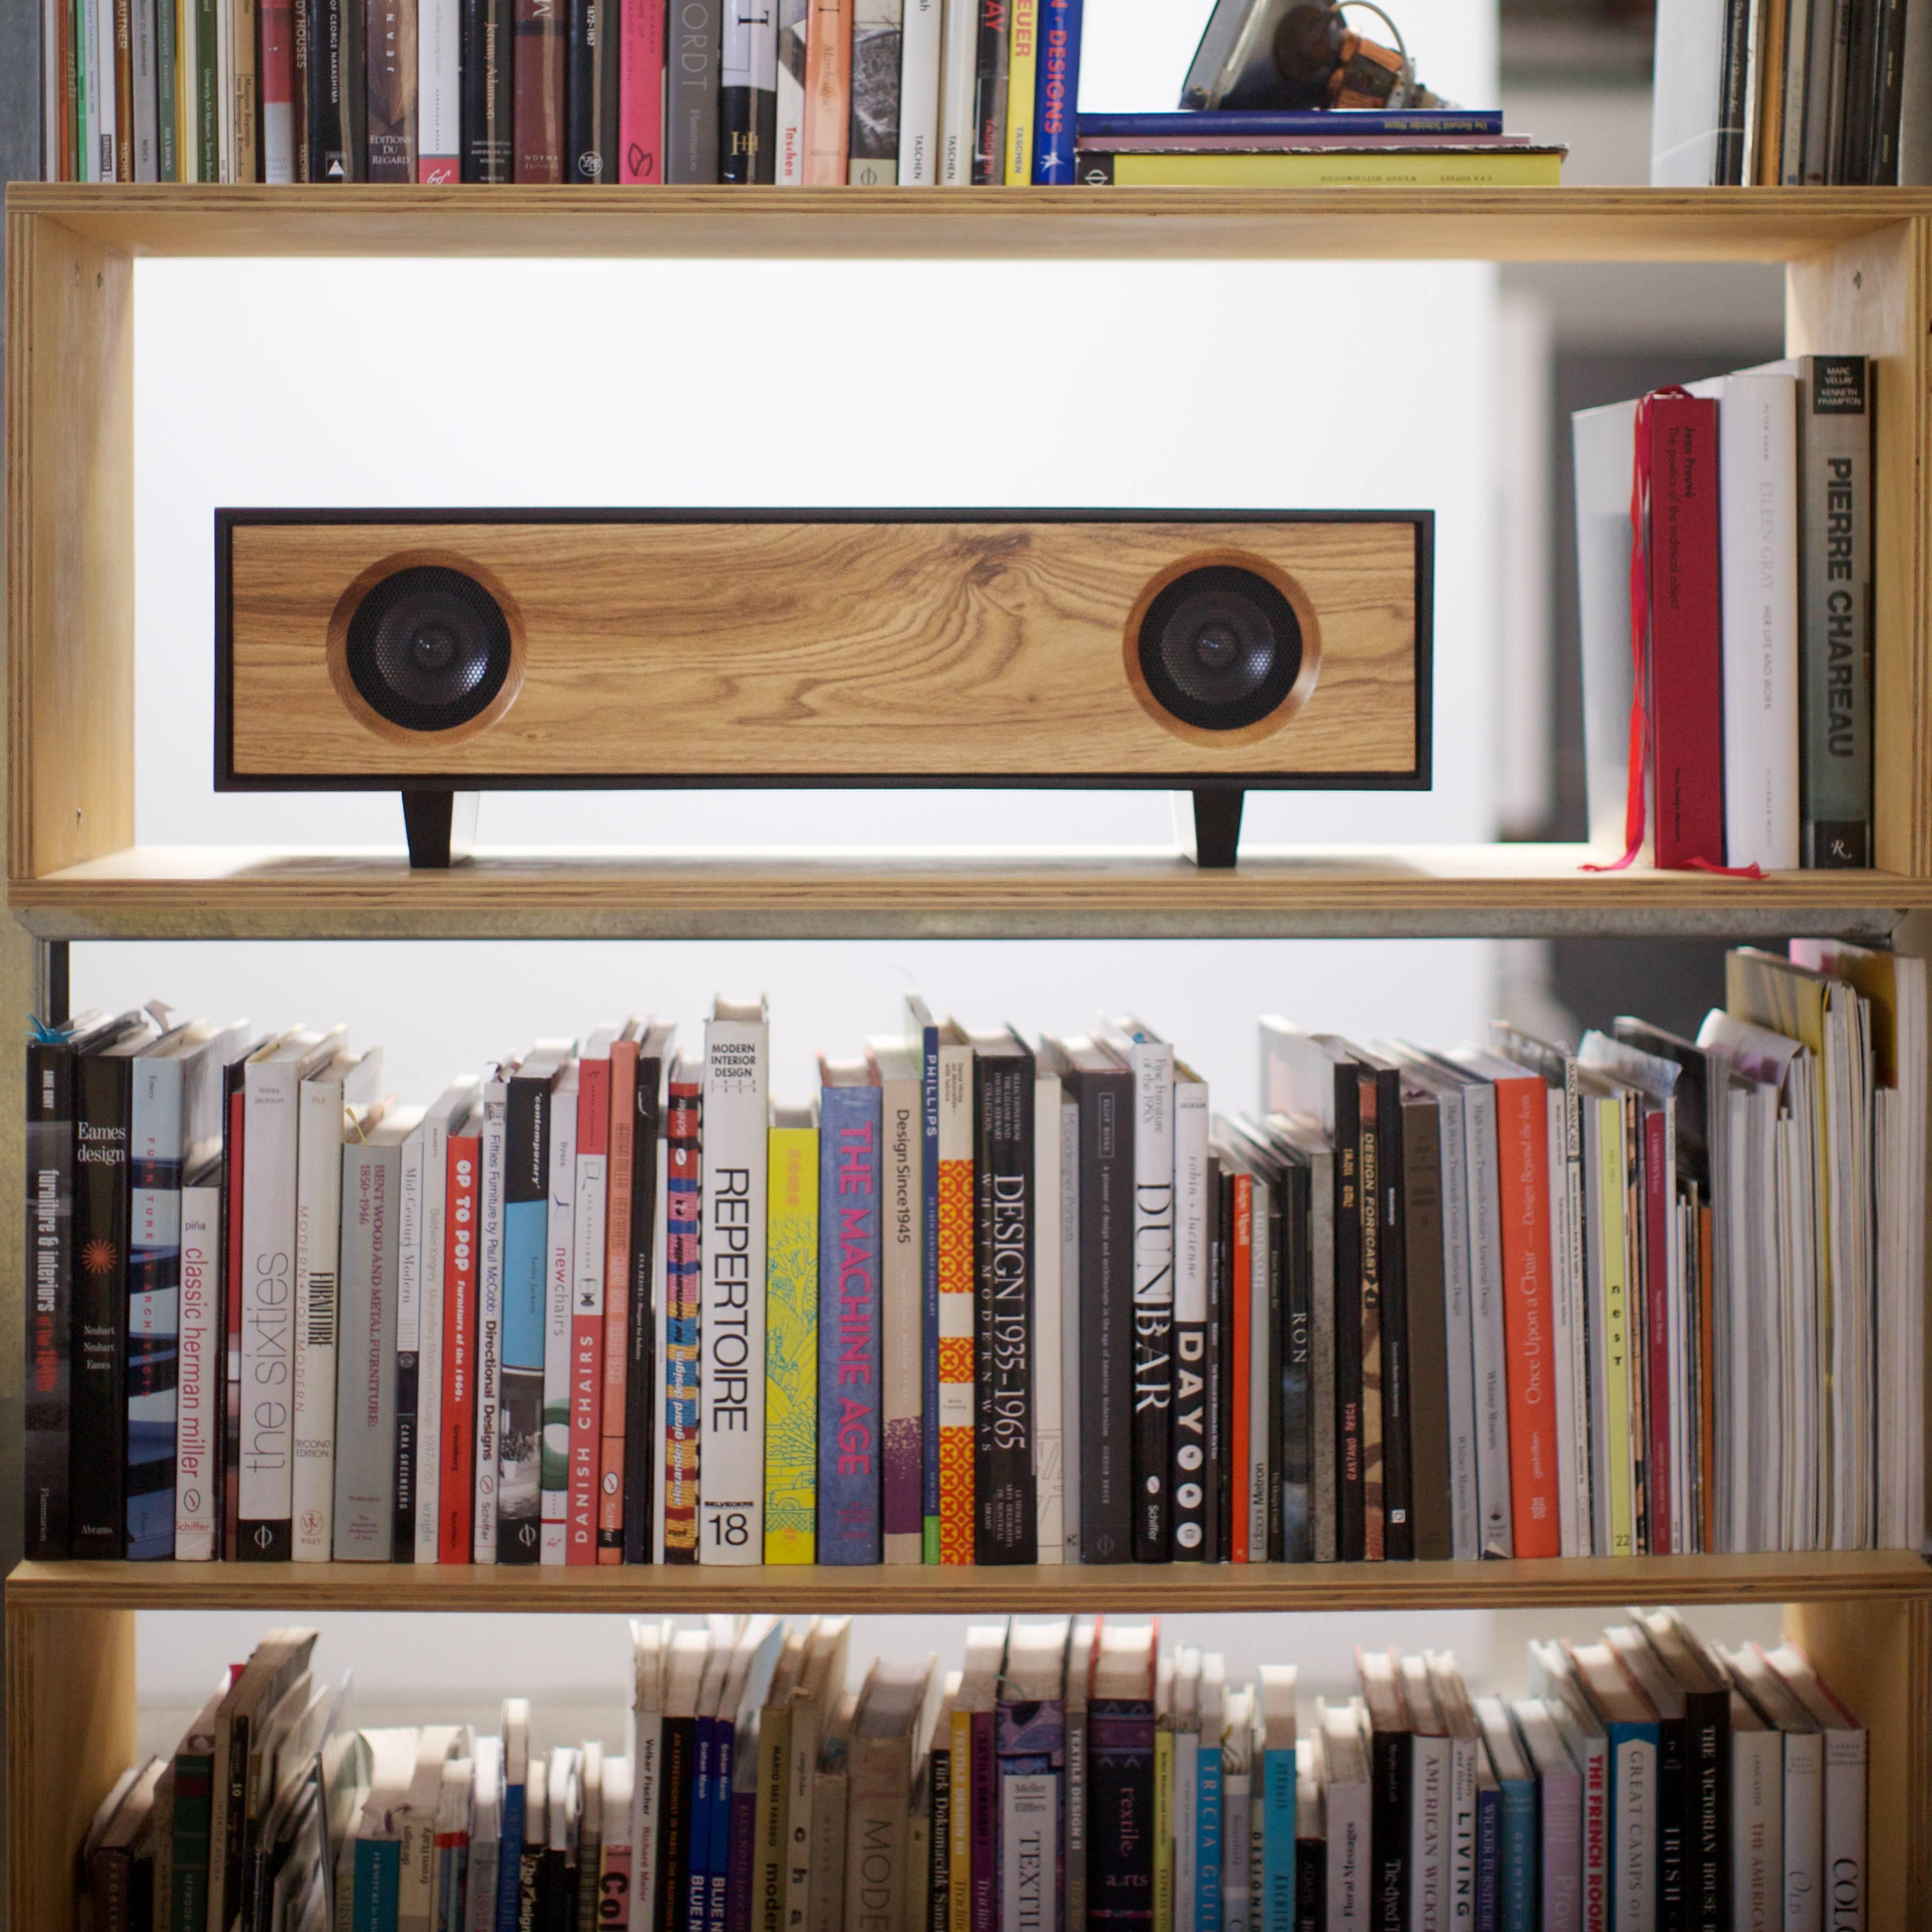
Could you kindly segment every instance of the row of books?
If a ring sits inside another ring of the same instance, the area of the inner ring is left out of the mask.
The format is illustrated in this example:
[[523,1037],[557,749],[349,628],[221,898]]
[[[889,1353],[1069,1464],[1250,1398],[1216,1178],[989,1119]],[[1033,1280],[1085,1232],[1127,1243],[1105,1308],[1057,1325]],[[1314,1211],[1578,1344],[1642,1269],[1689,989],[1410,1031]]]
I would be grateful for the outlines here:
[[1660,868],[1863,868],[1872,865],[1876,364],[1862,356],[1806,355],[1577,413],[1573,419],[1579,588],[1592,835],[1616,848],[1646,847]]
[[1472,1696],[1451,1653],[1358,1650],[1356,1696],[1315,1701],[1312,1724],[1300,1724],[1295,1665],[1263,1664],[1253,1684],[1230,1684],[1223,1657],[1190,1643],[1163,1648],[1157,1626],[1086,1617],[971,1626],[957,1670],[926,1657],[870,1657],[853,1689],[850,1619],[713,1616],[697,1628],[634,1622],[634,1692],[621,1756],[597,1740],[533,1750],[529,1702],[504,1700],[494,1735],[460,1724],[352,1730],[346,1693],[317,1684],[312,1630],[278,1630],[229,1673],[170,1756],[125,1774],[95,1816],[82,1857],[96,1932],[305,1932],[334,1924],[366,1932],[1405,1932],[1458,1924],[1478,1932],[1605,1932],[1625,1927],[1821,1928],[1862,1932],[1868,1920],[1867,1734],[1794,1643],[1716,1650],[1667,1609],[1609,1628],[1599,1642],[1532,1642],[1529,1697]]
[[30,1556],[566,1564],[1366,1561],[1918,1546],[1923,1531],[1923,1169],[1928,1100],[1925,962],[1831,941],[1730,956],[1726,1003],[1690,1041],[1631,1018],[1569,1049],[1497,1024],[1487,1048],[1369,1047],[1264,1018],[1258,1112],[1217,1115],[1206,1082],[1131,1016],[1072,1038],[967,1030],[909,1002],[904,1030],[821,1067],[812,1105],[774,1105],[765,1003],[718,1001],[694,1056],[676,1054],[672,1028],[628,1022],[488,1066],[421,1109],[383,1096],[380,1055],[330,1034],[88,1016],[28,1052],[27,1526]]
[[1504,132],[1501,112],[1436,108],[1381,111],[1353,108],[1205,110],[1161,113],[1082,114],[1078,117],[1074,178],[1089,186],[1314,187],[1360,184],[1478,187],[1557,185],[1566,148]]
[[1932,13],[1922,0],[1662,0],[1657,9],[1651,176],[1654,186],[1932,184]]
[[756,9],[707,0],[45,0],[45,171],[49,178],[80,181],[317,182],[1014,185],[1071,182],[1083,0],[787,0]]

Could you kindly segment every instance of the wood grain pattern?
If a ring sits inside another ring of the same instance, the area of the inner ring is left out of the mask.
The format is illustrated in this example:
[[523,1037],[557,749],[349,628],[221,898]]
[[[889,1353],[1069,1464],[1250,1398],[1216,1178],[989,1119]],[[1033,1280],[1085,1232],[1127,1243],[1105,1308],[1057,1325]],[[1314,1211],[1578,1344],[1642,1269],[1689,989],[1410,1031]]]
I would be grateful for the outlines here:
[[1807,932],[1884,938],[1909,908],[1932,910],[1932,883],[1874,872],[1790,872],[1751,883],[1690,873],[1586,874],[1582,845],[1496,845],[1246,849],[1233,871],[1202,871],[1171,850],[585,850],[488,851],[446,872],[410,872],[402,851],[286,850],[243,847],[135,848],[8,890],[14,914],[40,938],[1072,938],[1682,934],[1776,938]]
[[1932,192],[1894,189],[1658,190],[1646,188],[1415,189],[1033,188],[1015,194],[938,195],[918,190],[649,188],[634,192],[563,188],[93,186],[14,184],[8,205],[53,218],[106,245],[135,254],[201,256],[535,256],[952,259],[1664,260],[1787,261],[1932,211]]
[[970,1568],[651,1566],[574,1570],[413,1565],[62,1563],[20,1564],[8,1580],[9,1600],[51,1611],[91,1605],[176,1610],[261,1608],[290,1615],[327,1610],[638,1612],[731,1611],[970,1613],[1071,1610],[1214,1612],[1693,1602],[1863,1601],[1932,1595],[1932,1568],[1910,1552],[1384,1564],[1226,1565],[1086,1565]]
[[129,843],[133,836],[133,386],[130,262],[124,253],[50,222],[14,214],[8,220],[6,434],[8,623],[9,677],[9,872],[47,872]]
[[9,1585],[6,1612],[6,1726],[9,1924],[20,1932],[62,1932],[75,1925],[75,1858],[94,1810],[134,1757],[135,1746],[134,1615],[130,1609],[102,1605],[36,1605],[16,1594]]
[[1790,266],[1787,272],[1787,339],[1790,352],[1862,352],[1876,358],[1876,410],[1874,638],[1874,825],[1875,855],[1879,865],[1920,877],[1932,872],[1932,220],[1921,218],[1846,242]]
[[[1408,773],[1415,768],[1416,536],[1409,524],[960,523],[240,525],[232,532],[234,766],[238,776],[595,774],[730,777],[1225,773]],[[384,559],[428,551],[476,560],[503,582],[519,608],[527,644],[520,692],[490,729],[398,737],[374,731],[341,704],[328,668],[328,628],[346,587]],[[1175,560],[1211,552],[1253,555],[1298,580],[1321,626],[1319,676],[1300,710],[1269,735],[1169,732],[1137,700],[1124,665],[1126,622],[1145,584]]]

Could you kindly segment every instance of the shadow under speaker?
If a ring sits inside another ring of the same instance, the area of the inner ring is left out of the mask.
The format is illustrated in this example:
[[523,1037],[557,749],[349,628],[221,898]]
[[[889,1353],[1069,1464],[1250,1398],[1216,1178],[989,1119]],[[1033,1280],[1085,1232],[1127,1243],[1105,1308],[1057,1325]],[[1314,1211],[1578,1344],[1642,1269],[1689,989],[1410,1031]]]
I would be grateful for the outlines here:
[[1196,858],[1204,865],[1234,863],[1243,795],[1251,788],[1427,789],[1430,782],[1432,515],[1426,512],[760,511],[223,511],[216,512],[216,784],[218,790],[391,789],[404,794],[412,864],[448,864],[482,789],[759,787],[1160,788],[1193,794]]

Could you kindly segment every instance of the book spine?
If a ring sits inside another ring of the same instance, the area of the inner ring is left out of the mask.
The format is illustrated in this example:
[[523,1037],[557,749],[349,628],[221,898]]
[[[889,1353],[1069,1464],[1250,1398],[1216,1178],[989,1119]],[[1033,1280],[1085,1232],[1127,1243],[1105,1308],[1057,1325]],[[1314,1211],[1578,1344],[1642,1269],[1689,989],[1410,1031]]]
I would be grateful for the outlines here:
[[874,1086],[826,1088],[821,1100],[819,1229],[818,1558],[820,1564],[874,1564],[881,1557],[880,1232],[881,1094]]
[[848,182],[854,0],[820,0],[814,7],[807,45],[804,94],[805,185],[844,185]]
[[1616,1840],[1610,1900],[1617,1926],[1635,1925],[1640,1932],[1651,1932],[1656,1925],[1660,1875],[1658,1862],[1659,1755],[1655,1723],[1643,1725],[1612,1723],[1608,1728],[1612,1766],[1612,1814]]
[[975,1274],[974,1561],[980,1564],[1033,1564],[1037,1554],[1033,1411],[1032,1276],[1034,1250],[1034,1064],[1030,1054],[975,1058],[974,1161],[976,1201]]
[[[950,1932],[951,1900],[951,1846],[953,1822],[951,1780],[952,1756],[949,1739],[936,1735],[928,1758],[928,1822],[929,1864],[926,1907],[923,1921],[926,1932]],[[1066,1875],[1070,1886],[1076,1882],[1076,1864],[1070,1850]]]
[[1208,1222],[1208,1318],[1205,1332],[1206,1408],[1204,1560],[1216,1564],[1232,1560],[1232,1486],[1217,1474],[1228,1468],[1233,1400],[1231,1391],[1232,1307],[1234,1297],[1232,1252],[1232,1175],[1222,1171],[1219,1158],[1210,1152],[1207,1163]]
[[243,1419],[240,1488],[240,1554],[244,1560],[288,1562],[292,1556],[292,1418],[288,1400],[295,1310],[292,1273],[295,1246],[298,1086],[293,1064],[284,1062],[248,1066],[246,1074],[248,1158],[242,1186],[245,1254],[242,1276]]
[[1472,1240],[1471,1301],[1478,1501],[1480,1514],[1480,1554],[1486,1558],[1514,1554],[1514,1529],[1510,1477],[1505,1308],[1507,1291],[1502,1236],[1498,1129],[1495,1089],[1486,1084],[1465,1088],[1465,1146],[1468,1228]]
[[1008,186],[1028,186],[1033,180],[1037,66],[1040,0],[1010,0],[1009,52],[1003,183]]
[[[791,1744],[791,1712],[788,1702],[772,1701],[764,1706],[756,1736],[758,1771],[752,1864],[750,1876],[752,1888],[746,1932],[784,1932],[787,1849],[788,1837],[788,1775]],[[774,1184],[777,1180],[778,1149],[773,1149]],[[767,1537],[770,1535],[771,1519],[767,1508]]]
[[362,135],[363,68],[360,50],[361,8],[358,0],[310,0],[310,81],[303,115],[310,178],[315,182],[349,182],[367,178]]
[[172,1556],[174,1534],[183,1110],[183,1069],[178,1060],[136,1061],[131,1084],[128,1177],[130,1192],[127,1292],[125,1554],[130,1560],[163,1559]]
[[472,1560],[476,1435],[477,1287],[482,1144],[480,1135],[452,1136],[448,1145],[444,1310],[443,1388],[436,1525],[436,1561],[464,1564]]
[[1206,1556],[1209,1504],[1207,1343],[1210,1272],[1208,1197],[1209,1094],[1205,1083],[1177,1080],[1174,1091],[1174,1260],[1173,1318],[1174,1399],[1169,1487],[1172,1500],[1171,1558],[1175,1561],[1202,1561]]
[[1410,1417],[1414,1510],[1414,1555],[1420,1560],[1448,1560],[1455,1556],[1451,1498],[1448,1341],[1444,1275],[1444,1242],[1440,1111],[1435,1096],[1426,1095],[1403,1105],[1403,1181],[1408,1325],[1413,1400]]
[[969,1564],[974,1558],[974,1154],[972,1054],[963,1046],[940,1048],[938,1162],[939,1183],[938,1382],[940,1473],[940,1562]]
[[604,70],[616,58],[615,10],[610,0],[565,0],[565,178],[574,184],[590,184],[615,181],[614,128],[606,125]]
[[664,180],[664,99],[667,46],[664,0],[618,0],[618,179],[626,185],[656,184]]
[[[1132,1550],[1136,1562],[1166,1562],[1170,1552],[1169,1470],[1173,1377],[1172,1336],[1174,1300],[1174,1085],[1172,1050],[1160,1042],[1142,1041],[1132,1048],[1134,1125]],[[982,7],[998,7],[1000,0],[982,0]]]
[[940,1561],[941,1489],[940,1458],[940,1056],[937,1027],[927,1024],[920,1036],[920,1190],[922,1347],[922,1560],[934,1565]]
[[1312,1486],[1315,1438],[1322,1422],[1313,1395],[1314,1271],[1310,1252],[1310,1179],[1304,1170],[1294,1170],[1285,1176],[1287,1196],[1283,1255],[1276,1275],[1281,1284],[1281,1396],[1280,1467],[1275,1488],[1281,1499],[1284,1562],[1310,1562],[1316,1558]]
[[1409,1358],[1406,1232],[1402,1198],[1404,1165],[1401,1077],[1398,1070],[1390,1066],[1377,1071],[1378,1182],[1372,1207],[1380,1223],[1384,1477],[1384,1556],[1390,1561],[1407,1561],[1414,1555],[1413,1496],[1410,1411],[1412,1377]]
[[1558,1483],[1550,1222],[1549,1114],[1544,1083],[1534,1076],[1496,1083],[1508,1386],[1511,1515],[1515,1554],[1526,1558],[1562,1554]]
[[298,1097],[291,1432],[293,1452],[292,1558],[298,1562],[328,1562],[333,1550],[334,1465],[339,1315],[338,1246],[340,1232],[344,1092],[340,1081],[324,1078],[302,1083]]
[[1676,1406],[1670,1336],[1671,1200],[1666,1149],[1666,1118],[1662,1107],[1653,1107],[1644,1117],[1642,1163],[1644,1251],[1642,1262],[1645,1343],[1643,1357],[1648,1440],[1646,1466],[1651,1554],[1681,1553],[1678,1525],[1672,1508],[1672,1413]]
[[125,91],[118,83],[117,45],[119,20],[124,16],[124,0],[96,0],[88,16],[88,92],[94,107],[90,119],[96,136],[96,165],[88,178],[106,183],[130,178],[124,171],[127,157],[117,103]]
[[[292,180],[306,184],[310,179],[307,124],[312,64],[316,53],[312,34],[316,10],[311,0],[294,0],[291,9],[291,77],[290,125]],[[175,17],[177,7],[184,21],[191,17],[192,0],[164,0],[164,16]],[[182,178],[178,173],[164,178]],[[188,32],[184,23],[177,31]]]
[[480,1176],[480,1258],[478,1273],[474,1454],[473,1562],[494,1564],[499,1557],[499,1442],[501,1428],[502,1359],[504,1315],[506,1143],[508,1099],[507,1082],[500,1076],[488,1081],[484,1088]]
[[766,1336],[765,1528],[764,1560],[768,1564],[808,1564],[815,1560],[818,1397],[818,1130],[808,1127],[770,1130]]
[[776,185],[790,187],[802,186],[805,181],[806,96],[806,91],[811,15],[810,0],[778,0],[776,83],[773,179]]
[[1312,1149],[1307,1163],[1312,1345],[1313,1558],[1317,1562],[1336,1561],[1339,1546],[1337,1390],[1336,1332],[1338,1313],[1337,1280],[1336,1160],[1332,1148]]
[[703,1478],[700,1492],[701,1561],[755,1564],[763,1561],[765,1321],[769,1039],[766,1023],[712,1020],[706,1028],[702,1309]]
[[[112,179],[130,183],[135,179],[134,17],[137,10],[137,0],[110,0],[110,26],[111,34],[115,166]],[[104,81],[106,63],[104,58]]]
[[969,1932],[1004,1932],[1000,1918],[1000,1894],[998,1852],[999,1790],[996,1744],[996,1712],[992,1709],[971,1712],[971,1756],[969,1796],[970,1856]]
[[1150,1932],[1153,1924],[1156,1805],[1154,1718],[1151,1704],[1142,1700],[1100,1700],[1091,1702],[1087,1718],[1090,1796],[1088,1810],[1094,1829],[1088,1864],[1087,1911],[1090,1927]]
[[1060,1564],[1067,1555],[1064,1422],[1063,1220],[1065,1204],[1061,1172],[1064,1116],[1061,1082],[1047,1073],[1034,1082],[1033,1162],[1030,1198],[1034,1210],[1031,1333],[1034,1365],[1034,1428],[1037,1561]]
[[[224,1337],[219,1460],[222,1519],[220,1555],[226,1561],[236,1558],[239,1543],[239,1474],[242,1379],[242,1309],[247,1253],[243,1200],[247,1112],[244,1068],[235,1067],[226,1076],[222,1180],[222,1331]],[[76,1254],[80,1229],[79,1175],[77,1172],[76,1203]]]
[[[634,1352],[628,1385],[632,1424],[625,1452],[633,1474],[626,1487],[625,1561],[636,1546],[640,1562],[665,1562],[664,1514],[667,1494],[657,1463],[667,1426],[667,1383],[662,1365],[669,1360],[669,1312],[668,1208],[658,1208],[654,1216],[656,1236],[650,1256],[648,1295],[640,1300],[640,1317],[634,1325]],[[670,1171],[668,1139],[657,1136],[651,1179],[653,1203],[668,1203]],[[639,1148],[636,1164],[641,1174],[645,1150]]]
[[564,0],[515,0],[512,122],[514,145],[513,179],[520,184],[560,184],[566,179],[566,25],[562,12]]
[[940,80],[943,46],[943,0],[904,0],[898,132],[897,175],[900,186],[932,186],[938,182]]
[[1364,1366],[1361,1354],[1363,1281],[1362,1191],[1360,1172],[1359,1088],[1352,1064],[1336,1067],[1334,1076],[1334,1193],[1336,1504],[1338,1556],[1342,1561],[1362,1561],[1366,1554],[1364,1488]]
[[198,1184],[182,1190],[179,1358],[176,1445],[176,1480],[173,1553],[176,1561],[208,1561],[216,1555],[218,1491],[216,1450],[220,1426],[221,1380],[220,1193],[218,1186]]
[[[628,1038],[613,1042],[609,1063],[610,1108],[603,1262],[603,1310],[596,1561],[614,1564],[628,1556],[632,1518],[640,1518],[644,1528],[632,1561],[648,1561],[651,1460],[647,1454],[641,1470],[627,1467],[631,1401],[630,1357],[640,1328],[649,1356],[652,1330],[650,1306],[633,1307],[632,1250],[640,1214],[645,1245],[652,1246],[656,1228],[649,1210],[635,1198],[636,1144],[648,1113],[653,1154],[650,1174],[654,1181],[657,1063],[652,1062],[650,1092],[642,1096],[638,1043]],[[636,1394],[644,1414],[640,1436],[647,1435],[653,1406],[655,1370],[645,1375]]]
[[719,89],[722,22],[720,0],[679,0],[670,20],[666,71],[664,179],[674,184],[710,185],[719,180]]
[[1274,1444],[1270,1420],[1273,1404],[1274,1234],[1276,1216],[1274,1198],[1278,1185],[1274,1179],[1255,1178],[1252,1189],[1248,1269],[1242,1288],[1247,1306],[1249,1334],[1248,1373],[1243,1394],[1247,1414],[1248,1453],[1244,1464],[1248,1560],[1256,1563],[1270,1561],[1271,1503]]
[[422,184],[448,185],[460,181],[461,168],[461,32],[459,0],[418,0],[417,91],[418,104],[416,178]]
[[1262,1753],[1262,1785],[1258,1797],[1260,1814],[1261,1866],[1251,1924],[1256,1932],[1295,1932],[1297,1794],[1295,1754],[1292,1748],[1267,1750]]
[[404,1563],[414,1561],[417,1469],[422,1456],[418,1412],[421,1376],[421,1287],[423,1175],[426,1144],[420,1124],[400,1148],[397,1203],[398,1257],[396,1278],[393,1500],[394,1514],[392,1560]]
[[512,137],[514,21],[513,0],[461,0],[461,173],[464,182],[507,182],[512,178],[514,152]]
[[1064,185],[1072,182],[1078,77],[1084,0],[1040,0],[1038,70],[1034,90],[1034,124],[1031,179],[1035,184]]
[[1783,1871],[1783,1737],[1775,1730],[1734,1730],[1730,1736],[1732,1814],[1728,1855],[1732,1923],[1744,1932],[1781,1932],[1784,1920],[1781,1888]]
[[[416,88],[418,65],[416,0],[365,0],[365,125],[366,178],[370,183],[414,182],[418,149]],[[537,4],[554,6],[557,0],[537,0]]]
[[772,182],[774,179],[776,138],[776,15],[772,5],[755,9],[726,5],[722,20],[719,84],[718,179],[724,183]]
[[448,1210],[448,1118],[435,1111],[424,1121],[423,1168],[418,1268],[418,1360],[414,1521],[410,1533],[411,1561],[427,1564],[438,1561],[443,1438]]
[[1127,1073],[1088,1072],[1076,1076],[1076,1096],[1080,1112],[1078,1180],[1081,1460],[1080,1560],[1090,1562],[1127,1562],[1132,1555],[1132,1178],[1134,1164],[1132,1078]]
[[540,1554],[541,1462],[548,1303],[548,1204],[554,1091],[548,1081],[514,1076],[507,1083],[502,1215],[500,1376],[498,1411],[497,1562],[506,1564],[536,1564]]
[[1004,180],[1009,82],[1010,0],[975,0],[978,18],[974,84],[974,142],[971,163],[973,185],[998,185]]
[[569,1367],[568,1448],[566,1502],[566,1563],[590,1567],[597,1562],[604,1396],[608,1216],[612,1102],[610,1059],[604,1056],[580,1062],[576,1132],[577,1141]]
[[666,1251],[666,1328],[664,1462],[664,1561],[689,1564],[698,1561],[698,1426],[701,1271],[702,1083],[673,1081],[670,1090]]
[[351,1143],[342,1150],[340,1306],[345,1347],[338,1379],[334,1496],[334,1558],[337,1561],[388,1562],[393,1553],[394,1387],[400,1150]]
[[1252,1533],[1252,1499],[1254,1487],[1252,1403],[1247,1396],[1252,1379],[1252,1276],[1253,1176],[1244,1173],[1232,1176],[1232,1330],[1231,1370],[1234,1396],[1230,1428],[1231,1454],[1226,1478],[1234,1492],[1231,1520],[1230,1561],[1241,1563],[1258,1561]]
[[978,30],[977,6],[969,4],[953,4],[946,6],[943,32],[940,103],[939,182],[943,186],[962,187],[971,184],[975,134],[974,119]]
[[1082,1700],[1066,1713],[1064,1817],[1065,1845],[1061,1902],[1066,1932],[1086,1932],[1089,1877],[1089,1850],[1092,1838],[1088,1717],[1083,1686],[1076,1694]]
[[159,182],[158,94],[158,56],[160,33],[157,0],[135,0],[133,9],[134,153],[133,178],[137,182],[151,184]]
[[1364,1556],[1368,1561],[1384,1560],[1387,1519],[1383,1300],[1385,1227],[1382,1214],[1384,1125],[1379,1114],[1379,1083],[1373,1072],[1365,1071],[1358,1076],[1358,1166],[1361,1257],[1360,1330]]
[[1058,1874],[1062,1863],[1061,1822],[1065,1732],[1064,1705],[1058,1699],[1000,1704],[994,1714],[999,1784],[1000,1926],[1058,1932],[1060,1922]]
[[[1378,1932],[1404,1932],[1412,1874],[1408,1863],[1412,1804],[1411,1777],[1414,1740],[1411,1732],[1376,1730],[1371,1738],[1371,1834],[1372,1873],[1367,1923]],[[1534,1848],[1532,1845],[1531,1883],[1534,1882]]]
[[1195,1788],[1196,1835],[1194,1867],[1196,1932],[1220,1932],[1224,1905],[1222,1873],[1226,1826],[1222,1745],[1217,1736],[1210,1742],[1204,1741],[1198,1744]]
[[[580,1097],[581,1066],[578,1091],[566,1088],[557,1096],[550,1117],[544,1271],[545,1318],[539,1436],[538,1558],[542,1563],[561,1566],[567,1560],[568,1498],[572,1437],[574,1324],[577,1292],[575,1257],[578,1111]],[[601,1292],[601,1272],[594,1286]]]
[[32,1560],[64,1560],[69,1550],[70,1404],[72,1400],[76,1187],[75,1056],[60,1042],[36,1041],[26,1048],[25,1277],[30,1283],[26,1338],[24,1554]]
[[889,1563],[920,1563],[924,1542],[922,1391],[924,1364],[922,1320],[920,1083],[915,1078],[884,1082],[881,1088],[884,1201],[881,1290],[884,1456],[883,1518],[884,1560]]
[[260,135],[263,182],[283,184],[295,179],[295,127],[293,50],[294,26],[292,0],[260,0],[258,12],[260,38]]

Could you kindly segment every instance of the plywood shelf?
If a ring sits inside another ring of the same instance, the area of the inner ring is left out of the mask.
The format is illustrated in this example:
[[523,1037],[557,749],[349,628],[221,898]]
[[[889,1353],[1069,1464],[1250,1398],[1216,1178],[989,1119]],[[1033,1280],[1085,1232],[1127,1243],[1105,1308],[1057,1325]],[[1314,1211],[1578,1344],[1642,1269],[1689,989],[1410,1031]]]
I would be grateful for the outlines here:
[[1312,190],[1082,188],[989,191],[713,188],[612,189],[524,187],[108,185],[16,184],[8,190],[10,211],[52,218],[92,243],[134,255],[958,259],[1476,259],[1498,260],[1793,260],[1932,211],[1932,192],[1894,189],[1352,188]]
[[1932,1598],[1932,1566],[1911,1552],[1868,1552],[1604,1559],[1290,1565],[1090,1565],[1001,1568],[654,1566],[586,1569],[364,1564],[22,1563],[6,1582],[10,1610],[260,1610],[284,1618],[326,1611],[698,1614],[714,1612],[987,1614],[1109,1612],[1192,1613],[1526,1607],[1649,1603],[1844,1602]]
[[500,851],[441,872],[411,872],[401,852],[134,847],[10,887],[11,909],[43,938],[1171,938],[1668,934],[1778,937],[1821,932],[1882,938],[1905,914],[1932,910],[1932,881],[1881,872],[1796,872],[1752,883],[1687,872],[1586,873],[1580,845],[1497,845],[1246,849],[1233,872],[1206,872],[1160,850],[832,851],[812,849]]

